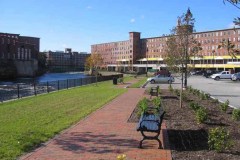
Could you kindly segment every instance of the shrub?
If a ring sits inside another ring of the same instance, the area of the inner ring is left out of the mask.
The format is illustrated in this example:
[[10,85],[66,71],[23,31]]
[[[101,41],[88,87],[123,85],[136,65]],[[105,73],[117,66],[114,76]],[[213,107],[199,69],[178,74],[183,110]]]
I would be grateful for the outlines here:
[[187,101],[188,100],[187,96],[185,92],[182,92],[182,100]]
[[206,99],[210,99],[210,94],[209,93],[205,93]]
[[193,92],[194,95],[198,95],[199,97],[200,93],[200,90],[194,89]]
[[205,93],[203,92],[200,93],[201,100],[206,100],[207,98]]
[[152,102],[155,107],[159,108],[161,103],[161,99],[158,97],[156,97],[152,99]]
[[233,145],[228,131],[225,129],[221,127],[217,127],[217,128],[210,129],[209,134],[208,140],[209,148],[210,149],[218,151],[216,152],[221,152],[225,150],[230,148]]
[[187,88],[189,92],[193,92],[193,90],[192,86],[190,86]]
[[201,106],[197,103],[191,102],[190,104],[190,108],[194,110],[195,111],[197,111]]
[[219,102],[218,99],[213,99],[213,101],[212,99],[213,103],[218,103]]
[[220,104],[220,107],[222,111],[226,112],[229,106],[229,100],[225,101],[225,102]]
[[174,91],[177,96],[180,96],[180,91],[177,89],[174,90]]
[[148,101],[146,97],[144,98],[143,99],[139,101],[137,105],[139,109],[138,114],[139,115],[140,115],[147,111],[148,107]]
[[208,117],[207,110],[205,108],[201,107],[196,111],[196,119],[198,124],[202,123],[206,121]]
[[172,92],[173,92],[173,88],[171,84],[168,86],[169,91]]
[[240,120],[240,109],[234,109],[232,113],[232,119],[234,120],[238,120],[236,121]]

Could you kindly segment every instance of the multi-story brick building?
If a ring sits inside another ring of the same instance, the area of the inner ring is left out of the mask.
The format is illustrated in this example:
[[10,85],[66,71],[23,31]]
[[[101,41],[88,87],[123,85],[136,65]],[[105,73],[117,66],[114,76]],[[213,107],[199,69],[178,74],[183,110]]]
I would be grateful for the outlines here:
[[61,72],[68,71],[83,71],[84,69],[84,65],[86,61],[87,57],[88,57],[91,55],[85,52],[71,52],[73,51],[69,48],[66,48],[65,51],[58,51],[52,52],[54,51],[49,51],[46,53],[47,59],[47,63],[50,70],[51,71],[57,71]]
[[[94,53],[101,54],[104,59],[104,63],[106,67],[111,70],[135,70],[142,71],[148,68],[160,69],[162,67],[167,67],[164,63],[165,51],[164,47],[169,36],[165,35],[158,37],[145,38],[141,39],[139,32],[129,32],[129,40],[117,42],[106,43],[100,44],[96,44],[91,46],[91,51],[94,55]],[[240,28],[235,28],[233,29],[227,29],[210,31],[202,32],[195,32],[191,35],[201,44],[202,49],[196,57],[191,57],[190,63],[194,63],[196,68],[204,68],[227,69],[240,69],[240,55],[237,55],[237,58],[233,58],[229,56],[227,50],[224,48],[218,49],[218,46],[223,39],[228,40],[235,44],[235,49],[240,49]]]
[[40,39],[36,37],[32,37],[20,36],[19,34],[1,33],[0,34],[0,60],[2,61],[13,60],[16,66],[17,70],[19,76],[35,76],[36,73],[38,69],[37,56],[38,52],[39,54]]

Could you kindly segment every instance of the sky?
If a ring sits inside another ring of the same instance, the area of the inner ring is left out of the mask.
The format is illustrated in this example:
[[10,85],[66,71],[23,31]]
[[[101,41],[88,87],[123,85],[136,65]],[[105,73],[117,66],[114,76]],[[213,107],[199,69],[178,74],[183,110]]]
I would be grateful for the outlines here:
[[129,32],[133,31],[137,32],[141,32],[141,38],[157,37],[166,34],[170,34],[170,30],[177,24],[177,17],[183,15],[189,7],[195,19],[195,29],[197,32],[233,28],[233,19],[240,16],[240,10],[228,3],[223,4],[223,0],[0,0],[0,32],[7,33],[12,33],[19,34],[23,36],[40,37],[40,51],[57,50],[63,50],[66,48],[72,48],[73,51],[84,52],[91,52],[91,45],[95,44],[119,41],[129,40]]

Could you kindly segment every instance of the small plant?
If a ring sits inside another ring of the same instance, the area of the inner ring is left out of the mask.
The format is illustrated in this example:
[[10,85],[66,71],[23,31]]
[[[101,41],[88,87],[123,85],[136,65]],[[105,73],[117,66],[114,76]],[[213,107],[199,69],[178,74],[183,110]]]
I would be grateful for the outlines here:
[[173,88],[171,84],[168,86],[169,91],[172,92],[173,92]]
[[210,94],[209,93],[205,93],[206,99],[210,99]]
[[143,98],[143,99],[139,101],[137,105],[139,109],[138,114],[139,116],[145,112],[147,111],[148,107],[148,101],[146,97]]
[[152,102],[155,107],[159,108],[161,103],[161,99],[158,97],[156,97],[152,99]]
[[187,88],[190,93],[194,91],[193,90],[192,86],[190,86]]
[[198,95],[199,96],[201,92],[199,91],[201,90],[194,89],[193,92],[194,95]]
[[237,121],[240,120],[240,109],[234,109],[232,113],[232,119]]
[[219,102],[218,99],[213,99],[213,101],[212,99],[213,103],[218,103]]
[[187,101],[188,100],[187,95],[185,92],[182,92],[182,99],[183,101]]
[[117,158],[117,160],[126,160],[126,155],[124,154],[120,155],[118,155]]
[[220,107],[222,111],[226,112],[229,106],[229,100],[225,101],[224,103],[220,104]]
[[196,111],[196,119],[198,124],[203,123],[208,119],[208,117],[207,110],[205,108],[201,107]]
[[177,89],[174,90],[174,91],[177,96],[180,96],[180,91]]
[[203,92],[200,93],[201,100],[206,100],[207,98],[205,93]]
[[225,129],[221,127],[217,127],[217,128],[210,129],[209,134],[208,140],[209,148],[210,149],[218,151],[216,152],[221,152],[225,150],[230,148],[233,144],[230,137],[229,132]]
[[190,105],[191,110],[192,109],[196,112],[201,106],[197,103],[191,102]]

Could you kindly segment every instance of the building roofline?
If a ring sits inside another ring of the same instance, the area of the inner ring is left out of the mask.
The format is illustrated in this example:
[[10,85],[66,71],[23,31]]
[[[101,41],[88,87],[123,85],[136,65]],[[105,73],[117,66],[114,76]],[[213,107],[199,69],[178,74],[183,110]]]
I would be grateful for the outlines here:
[[39,37],[35,37],[27,36],[19,36],[21,37],[30,38],[41,39]]

